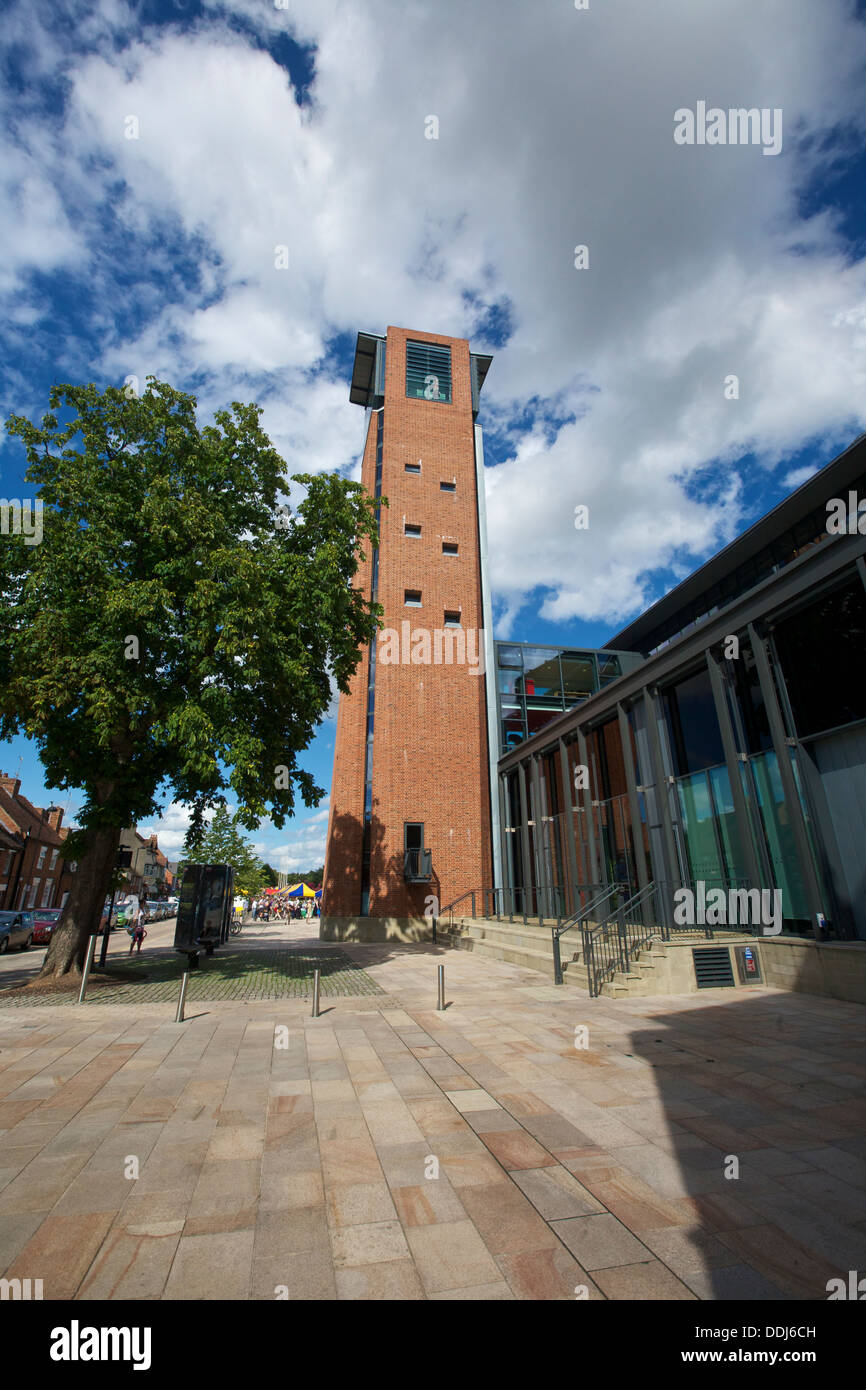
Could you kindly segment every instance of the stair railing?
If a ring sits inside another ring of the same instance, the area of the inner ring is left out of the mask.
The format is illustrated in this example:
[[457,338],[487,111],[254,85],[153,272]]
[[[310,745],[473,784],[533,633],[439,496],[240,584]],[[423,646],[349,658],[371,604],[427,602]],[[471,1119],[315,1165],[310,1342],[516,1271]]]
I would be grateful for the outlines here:
[[597,890],[585,906],[557,926],[551,929],[554,969],[554,982],[558,985],[563,984],[560,939],[565,933],[579,926],[583,935],[590,914],[595,914],[616,895],[620,894],[628,885],[621,883],[610,885],[588,884],[576,885],[575,891],[579,893]]
[[657,891],[655,882],[651,883],[627,900],[619,904],[601,921],[591,926],[587,924],[582,927],[583,948],[590,997],[599,997],[602,985],[620,971],[629,975],[632,958],[636,950],[661,933],[657,910]]

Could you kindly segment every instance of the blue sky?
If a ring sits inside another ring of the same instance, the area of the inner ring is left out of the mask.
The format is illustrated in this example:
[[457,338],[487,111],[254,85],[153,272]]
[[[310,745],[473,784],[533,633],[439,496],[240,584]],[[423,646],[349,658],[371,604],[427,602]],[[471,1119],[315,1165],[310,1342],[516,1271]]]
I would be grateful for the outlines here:
[[[354,335],[393,324],[464,336],[495,357],[482,399],[496,636],[598,646],[866,428],[865,6],[845,0],[733,0],[721,7],[680,0],[611,0],[578,12],[562,0],[445,0],[408,6],[400,0],[289,0],[287,8],[260,0],[6,0],[1,45],[0,407],[38,417],[53,380],[114,384],[153,373],[198,396],[203,419],[231,398],[256,399],[289,472],[335,469],[357,477],[365,417],[347,401]],[[697,104],[782,110],[784,143],[774,158],[754,146],[677,146],[673,113]],[[326,803],[279,831],[265,824],[256,837],[266,857],[292,871],[322,862]],[[20,739],[0,750],[0,762],[38,803],[51,797],[31,745]],[[19,443],[0,444],[0,496],[25,495]],[[334,720],[326,721],[305,762],[323,787],[331,782]],[[157,826],[169,855],[180,849],[185,813],[174,806]],[[577,504],[590,506],[590,530],[578,533],[571,520]],[[289,271],[275,271],[274,246],[289,247]],[[575,246],[589,247],[589,267],[575,268]],[[740,381],[735,400],[722,389],[731,373]],[[75,814],[76,795],[55,796]]]

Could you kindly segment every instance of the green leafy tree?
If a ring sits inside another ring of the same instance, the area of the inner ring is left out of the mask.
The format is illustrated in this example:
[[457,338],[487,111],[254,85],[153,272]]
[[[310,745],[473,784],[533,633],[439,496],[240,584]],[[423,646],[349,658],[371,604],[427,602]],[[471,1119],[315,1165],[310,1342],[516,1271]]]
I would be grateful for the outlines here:
[[331,679],[344,691],[364,649],[374,638],[381,609],[367,600],[355,576],[377,535],[375,502],[360,486],[331,475],[293,477],[303,495],[294,512],[278,503],[286,484],[284,463],[259,425],[260,408],[235,402],[200,429],[194,398],[150,377],[142,396],[111,387],[55,385],[40,426],[12,415],[6,429],[23,441],[29,467],[25,476],[44,504],[42,543],[28,544],[26,535],[5,535],[0,542],[0,740],[22,732],[35,739],[51,787],[83,789],[85,799],[63,853],[79,863],[64,916],[51,938],[42,976],[81,971],[89,929],[95,929],[112,872],[121,828],[159,814],[166,795],[191,807],[193,831],[231,787],[239,824],[252,831],[266,814],[281,828],[299,798],[310,808],[324,793],[298,762],[331,700]]
[[245,895],[257,894],[266,883],[265,866],[254,852],[251,844],[241,833],[234,818],[225,805],[220,805],[206,828],[191,829],[187,834],[184,844],[184,867],[188,862],[230,865],[233,869],[236,891]]
[[305,883],[310,887],[315,888],[321,887],[324,875],[324,867],[311,870],[307,872],[300,874],[298,880]]
[[264,866],[264,886],[277,887],[279,880],[278,873],[267,862]]

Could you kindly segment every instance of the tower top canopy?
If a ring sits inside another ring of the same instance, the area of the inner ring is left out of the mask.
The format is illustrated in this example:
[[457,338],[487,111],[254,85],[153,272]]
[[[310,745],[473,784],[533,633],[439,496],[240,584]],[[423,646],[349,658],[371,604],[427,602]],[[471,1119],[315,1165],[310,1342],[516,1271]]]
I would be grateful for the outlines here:
[[[383,404],[384,394],[385,335],[358,332],[350,389],[350,402],[368,408],[376,408]],[[493,359],[492,355],[470,353],[470,364],[473,380],[473,405],[477,414],[478,398]]]

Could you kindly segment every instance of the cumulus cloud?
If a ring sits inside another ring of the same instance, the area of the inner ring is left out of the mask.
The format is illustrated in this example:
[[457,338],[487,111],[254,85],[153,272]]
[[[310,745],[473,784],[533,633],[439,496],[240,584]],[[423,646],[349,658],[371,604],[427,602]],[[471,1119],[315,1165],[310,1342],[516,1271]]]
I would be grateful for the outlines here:
[[[289,835],[285,829],[279,830],[267,819],[263,821],[251,846],[254,853],[277,870],[288,873],[316,868],[323,863],[324,859],[329,804],[327,798],[313,815],[302,814],[289,822]],[[143,836],[157,833],[159,847],[170,861],[177,861],[182,855],[184,840],[192,818],[189,808],[179,803],[171,803],[159,819],[137,828]],[[213,820],[214,810],[205,812],[206,821]],[[233,814],[237,806],[227,802],[229,812]]]
[[[25,131],[5,107],[13,139],[1,187],[12,250],[0,277],[11,332],[39,332],[20,305],[35,273],[63,266],[97,286],[90,316],[92,366],[115,379],[152,372],[197,390],[204,408],[254,394],[291,471],[357,467],[363,420],[334,364],[335,344],[391,324],[464,335],[496,355],[484,392],[491,576],[503,636],[529,602],[553,622],[624,620],[744,525],[755,489],[795,485],[789,457],[811,445],[823,460],[866,425],[866,266],[832,202],[833,176],[863,140],[866,32],[847,0],[730,0],[724,7],[629,0],[580,12],[564,5],[442,0],[435,6],[380,0],[362,6],[295,0],[287,11],[251,0],[213,0],[197,22],[134,29],[124,5],[91,5],[78,55],[66,56],[45,10],[12,5],[12,33],[29,36],[35,72],[68,82],[64,111],[32,110]],[[676,146],[673,112],[696,104],[782,109],[784,141],[775,159],[750,146]],[[315,78],[304,102],[266,46],[282,34],[314,47]],[[131,260],[123,276],[105,241],[106,208]],[[120,280],[139,308],[132,318],[118,312]],[[589,507],[589,528],[574,528],[575,506]],[[575,269],[575,246],[588,246],[589,268]],[[424,138],[429,115],[438,117],[438,140]],[[71,362],[81,346],[58,329]]]

